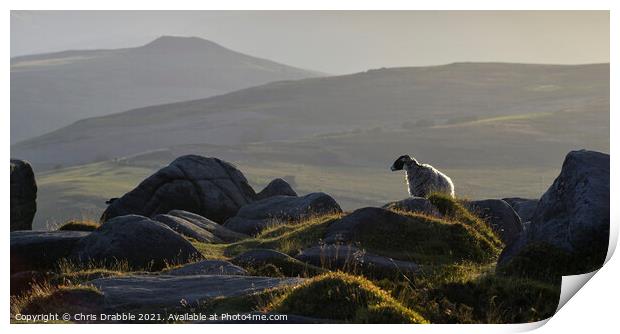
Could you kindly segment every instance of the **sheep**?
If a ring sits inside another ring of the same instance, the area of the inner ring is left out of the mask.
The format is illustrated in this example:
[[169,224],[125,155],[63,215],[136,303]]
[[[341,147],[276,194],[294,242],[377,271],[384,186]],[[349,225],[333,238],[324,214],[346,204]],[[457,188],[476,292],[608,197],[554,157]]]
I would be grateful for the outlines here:
[[453,198],[455,197],[454,186],[450,178],[430,165],[426,164],[420,164],[413,158],[408,155],[403,155],[396,160],[391,167],[391,171],[405,170],[405,177],[408,188],[409,195],[413,197],[426,197],[434,192],[449,194]]

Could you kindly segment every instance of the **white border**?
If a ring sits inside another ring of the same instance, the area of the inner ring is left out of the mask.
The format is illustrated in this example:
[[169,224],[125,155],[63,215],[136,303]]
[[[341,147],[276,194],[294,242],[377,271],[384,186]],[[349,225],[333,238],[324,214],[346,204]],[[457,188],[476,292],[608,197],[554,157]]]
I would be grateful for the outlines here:
[[[616,11],[618,2],[593,0],[585,1],[566,0],[562,1],[527,0],[516,1],[478,0],[439,0],[427,1],[395,0],[389,1],[351,0],[278,1],[274,0],[230,0],[225,2],[191,1],[129,1],[109,0],[99,3],[71,0],[57,0],[51,1],[33,0],[29,1],[8,1],[8,6],[2,16],[2,46],[7,62],[10,57],[9,47],[10,25],[9,9],[19,10],[34,9],[121,9],[129,10],[228,9],[297,10],[304,9],[341,10],[438,10],[509,10],[611,10],[611,59],[618,59],[618,25]],[[581,291],[538,331],[542,333],[600,331],[609,332],[617,327],[618,283],[616,278],[620,271],[617,259],[611,258]],[[144,329],[154,333],[168,333],[172,330],[211,331],[217,332],[244,331],[278,333],[288,333],[292,330],[298,333],[313,333],[326,330],[354,330],[363,333],[375,332],[379,328],[375,325],[342,325],[337,327],[322,325],[275,325],[271,326],[223,325],[184,325],[171,328],[167,325],[152,325]],[[389,325],[389,331],[441,333],[497,333],[529,330],[539,327],[548,321],[543,321],[535,324],[517,325],[437,325],[415,326]],[[9,158],[9,135],[10,67],[6,66],[3,73],[3,88],[1,92],[4,104],[0,127],[3,140],[2,152],[5,158]],[[33,328],[29,326],[9,326],[9,302],[1,303],[5,316],[2,329],[20,332],[36,330],[54,333],[83,332],[85,327],[78,325],[61,325]],[[2,239],[2,271],[1,277],[4,295],[8,301],[9,271],[9,244],[8,228],[4,227],[5,235]],[[617,116],[611,112],[611,189],[618,189],[618,179],[613,172],[619,170],[614,158],[616,153],[614,144],[618,142],[618,134],[613,131],[617,126]],[[3,185],[0,190],[2,194],[1,209],[4,225],[9,223],[9,174],[5,173],[0,176]],[[617,83],[618,69],[611,64],[612,93],[611,110],[616,110]],[[611,210],[613,236],[617,238],[619,210],[613,204]],[[87,325],[90,332],[105,333],[111,330],[103,325]],[[143,328],[133,325],[117,325],[119,330],[134,330]],[[612,190],[611,203],[618,203],[617,198]],[[612,243],[615,249],[616,238]]]

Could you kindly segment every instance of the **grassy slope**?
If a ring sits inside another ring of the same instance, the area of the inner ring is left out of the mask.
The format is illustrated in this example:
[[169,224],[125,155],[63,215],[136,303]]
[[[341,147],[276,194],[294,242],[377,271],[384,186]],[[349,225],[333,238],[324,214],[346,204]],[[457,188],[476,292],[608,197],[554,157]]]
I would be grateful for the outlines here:
[[107,199],[121,195],[130,190],[140,181],[151,173],[152,169],[136,166],[118,166],[114,163],[102,162],[43,173],[37,176],[38,190],[37,212],[34,223],[34,228],[41,228],[54,229],[69,220],[98,220]]

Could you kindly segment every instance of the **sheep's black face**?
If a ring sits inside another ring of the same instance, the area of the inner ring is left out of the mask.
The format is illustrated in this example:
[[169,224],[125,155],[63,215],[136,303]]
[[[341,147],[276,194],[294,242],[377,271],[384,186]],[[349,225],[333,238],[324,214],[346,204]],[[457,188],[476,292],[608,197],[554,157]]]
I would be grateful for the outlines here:
[[402,156],[401,156],[397,159],[396,160],[391,167],[391,171],[394,171],[403,170],[404,167],[407,162],[411,161],[411,159],[408,155],[404,155]]

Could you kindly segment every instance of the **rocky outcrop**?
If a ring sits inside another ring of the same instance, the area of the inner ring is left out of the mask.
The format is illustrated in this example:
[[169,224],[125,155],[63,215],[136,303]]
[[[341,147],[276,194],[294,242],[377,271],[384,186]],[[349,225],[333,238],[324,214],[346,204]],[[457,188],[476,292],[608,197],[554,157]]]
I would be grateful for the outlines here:
[[287,262],[294,259],[288,255],[275,250],[267,249],[254,249],[243,253],[237,256],[230,261],[244,267],[253,267],[281,262]]
[[529,222],[532,220],[535,211],[538,204],[538,199],[528,199],[516,197],[502,199],[507,202],[515,211],[520,217],[522,222]]
[[545,243],[564,250],[572,254],[572,263],[590,261],[579,267],[589,267],[593,270],[599,267],[604,261],[608,246],[610,215],[610,181],[609,177],[610,169],[610,155],[592,151],[582,150],[570,152],[566,157],[559,175],[541,198],[536,209],[531,223],[520,237],[503,251],[499,260],[499,264],[505,264],[528,245],[537,242]]
[[197,214],[192,213],[187,211],[179,210],[173,210],[168,213],[168,215],[181,219],[202,229],[207,231],[215,237],[226,243],[234,242],[250,237],[247,235],[230,230],[219,224]]
[[264,199],[247,205],[241,208],[235,217],[231,218],[225,222],[224,226],[234,231],[246,234],[253,235],[258,233],[268,226],[286,223],[294,223],[310,217],[342,212],[342,210],[336,201],[330,196],[324,193],[312,193],[305,196],[298,197],[294,196],[276,196]]
[[188,212],[180,210],[174,210],[167,214],[154,215],[153,220],[160,222],[174,230],[176,232],[199,241],[207,243],[223,243],[236,241],[249,237],[247,236],[230,230],[216,223],[198,215]]
[[325,243],[332,244],[345,243],[349,243],[356,240],[358,235],[363,232],[364,226],[375,225],[386,227],[392,226],[395,229],[391,232],[398,233],[398,223],[407,223],[408,219],[407,217],[385,209],[370,207],[358,209],[329,225],[325,237]]
[[10,164],[10,231],[23,230],[31,230],[33,221],[36,211],[36,205],[37,187],[33,171],[31,166],[28,162],[21,160],[17,160],[11,159]]
[[169,227],[176,232],[183,235],[205,243],[224,243],[221,239],[217,237],[210,232],[195,225],[181,218],[166,214],[160,214],[153,217],[152,219],[165,225]]
[[275,196],[297,196],[297,194],[289,184],[285,180],[278,178],[276,178],[269,183],[264,189],[257,194],[257,199],[263,199]]
[[202,275],[246,275],[247,273],[244,269],[227,261],[219,260],[204,260],[167,270],[161,272],[163,274],[168,275],[179,276]]
[[113,312],[139,309],[157,310],[166,308],[170,309],[183,307],[184,305],[195,306],[199,303],[213,299],[248,295],[270,289],[298,285],[304,281],[299,278],[279,278],[232,275],[203,275],[183,276],[161,275],[145,275],[141,276],[123,276],[98,279],[88,282],[102,291],[106,310]]
[[487,199],[485,200],[480,200],[467,202],[468,209],[480,217],[484,219],[505,244],[509,244],[518,238],[523,230],[523,226],[520,218],[513,208],[505,201],[498,199]]
[[59,261],[65,260],[69,257],[79,241],[90,234],[90,232],[66,231],[15,231],[10,233],[10,269],[11,273],[33,270],[43,270],[52,269],[56,267]]
[[102,222],[118,216],[134,214],[150,217],[160,214],[165,214],[174,209],[192,212],[220,223],[235,215],[241,207],[253,201],[256,195],[243,174],[231,164],[216,158],[210,158],[194,155],[186,155],[176,159],[168,166],[163,168],[140,183],[136,188],[110,204],[101,217]]
[[419,197],[411,197],[399,201],[391,202],[383,206],[384,209],[397,210],[418,213],[422,213],[434,216],[440,216],[439,211],[431,203],[427,198]]
[[236,264],[260,275],[273,276],[285,276],[290,277],[301,276],[306,277],[310,275],[315,275],[324,272],[323,269],[307,264],[296,259],[286,254],[274,250],[266,249],[254,249],[246,252],[232,259],[231,262]]
[[295,258],[301,261],[323,268],[328,268],[332,270],[340,270],[374,276],[388,276],[402,274],[410,274],[419,272],[421,268],[414,262],[396,260],[388,257],[372,254],[350,245],[326,245],[322,246],[317,246],[302,250]]
[[81,262],[90,262],[108,264],[112,264],[118,261],[126,261],[131,268],[142,269],[159,270],[170,264],[179,264],[202,258],[201,254],[187,240],[167,226],[163,224],[138,215],[128,215],[114,218],[106,222],[88,236],[80,240],[76,246],[71,256],[74,261]]

